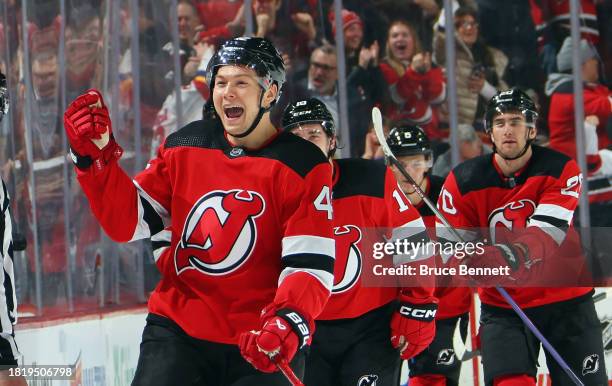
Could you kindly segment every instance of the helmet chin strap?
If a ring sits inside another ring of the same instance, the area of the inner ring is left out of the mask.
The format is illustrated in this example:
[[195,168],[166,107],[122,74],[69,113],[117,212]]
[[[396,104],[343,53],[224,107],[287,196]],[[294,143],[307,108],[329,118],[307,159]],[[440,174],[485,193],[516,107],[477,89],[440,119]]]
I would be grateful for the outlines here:
[[259,102],[260,108],[258,113],[250,127],[244,132],[239,134],[235,134],[227,133],[229,135],[235,138],[243,138],[249,135],[258,125],[260,121],[264,114],[272,109],[273,104],[266,108],[263,107],[262,104],[263,97],[265,93],[265,89],[264,91],[262,87],[262,91],[260,95]]
[[513,157],[509,157],[505,156],[498,152],[497,151],[495,144],[493,144],[493,152],[499,154],[504,160],[508,161],[512,161],[518,159],[524,155],[527,151],[531,145],[534,140],[529,138],[529,135],[533,127],[530,127],[530,128],[526,135],[526,143],[525,145],[519,154]]

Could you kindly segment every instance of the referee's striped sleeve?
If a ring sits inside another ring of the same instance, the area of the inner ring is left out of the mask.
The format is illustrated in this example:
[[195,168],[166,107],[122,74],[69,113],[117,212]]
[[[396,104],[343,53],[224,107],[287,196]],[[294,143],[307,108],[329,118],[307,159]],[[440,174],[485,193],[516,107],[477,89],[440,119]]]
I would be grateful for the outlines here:
[[14,276],[13,259],[12,227],[9,204],[9,197],[5,183],[2,180],[2,188],[0,191],[0,200],[2,212],[0,219],[0,234],[2,238],[2,246],[0,252],[0,262],[3,269],[2,274],[0,274],[0,365],[7,365],[16,364],[21,355],[18,350],[14,337],[14,331],[13,326],[17,321],[17,307]]

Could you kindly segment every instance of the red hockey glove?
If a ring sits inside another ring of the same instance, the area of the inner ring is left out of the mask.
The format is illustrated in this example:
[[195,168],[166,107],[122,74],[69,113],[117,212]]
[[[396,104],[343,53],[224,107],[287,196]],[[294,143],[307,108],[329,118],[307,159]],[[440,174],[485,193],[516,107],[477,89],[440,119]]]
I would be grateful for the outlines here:
[[270,373],[278,370],[271,358],[273,357],[277,360],[291,362],[298,349],[310,344],[311,330],[309,321],[303,316],[297,312],[287,309],[276,310],[273,308],[263,313],[262,320],[263,328],[259,331],[252,331],[241,334],[239,344],[241,355],[258,370]]
[[417,355],[427,348],[434,338],[436,329],[435,322],[435,316],[437,309],[437,304],[433,303],[433,299],[427,299],[427,303],[419,304],[405,301],[406,297],[400,302],[398,309],[393,315],[391,321],[391,342],[394,348],[399,349],[400,355],[402,359],[409,359]]
[[109,114],[99,91],[92,89],[78,97],[70,104],[64,114],[64,124],[71,149],[72,160],[79,169],[86,170],[93,164],[97,172],[108,163],[119,158],[122,153],[121,147],[116,143],[112,134],[112,127]]
[[523,243],[515,243],[511,244],[496,244],[483,247],[484,253],[475,253],[460,260],[455,258],[457,265],[464,264],[468,268],[501,268],[508,267],[509,275],[499,275],[493,276],[479,275],[476,270],[472,275],[468,269],[468,276],[481,284],[502,284],[509,280],[515,282],[518,280],[525,280],[529,277],[530,271],[533,265],[541,261],[541,259],[530,259],[529,254],[529,250]]

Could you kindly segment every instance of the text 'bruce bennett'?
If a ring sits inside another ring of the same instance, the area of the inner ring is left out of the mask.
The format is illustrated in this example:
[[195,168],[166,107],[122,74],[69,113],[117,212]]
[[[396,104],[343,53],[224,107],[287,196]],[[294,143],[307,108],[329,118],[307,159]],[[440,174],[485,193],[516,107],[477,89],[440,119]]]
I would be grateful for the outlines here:
[[373,265],[373,272],[375,276],[429,276],[433,275],[438,276],[510,276],[510,266],[486,267],[469,267],[464,265],[460,265],[457,267],[433,267],[423,264],[417,266],[413,265],[403,265],[395,267],[385,267],[382,265]]

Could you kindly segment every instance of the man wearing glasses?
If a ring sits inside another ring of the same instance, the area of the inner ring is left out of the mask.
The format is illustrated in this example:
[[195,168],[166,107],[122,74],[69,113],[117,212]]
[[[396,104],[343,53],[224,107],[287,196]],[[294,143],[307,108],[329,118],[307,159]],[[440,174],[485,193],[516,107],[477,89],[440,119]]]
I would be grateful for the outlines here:
[[337,55],[335,47],[325,44],[312,51],[308,71],[308,80],[307,87],[309,96],[317,98],[322,101],[333,116],[334,122],[338,122],[338,113],[337,90],[336,85],[338,77],[337,68]]

